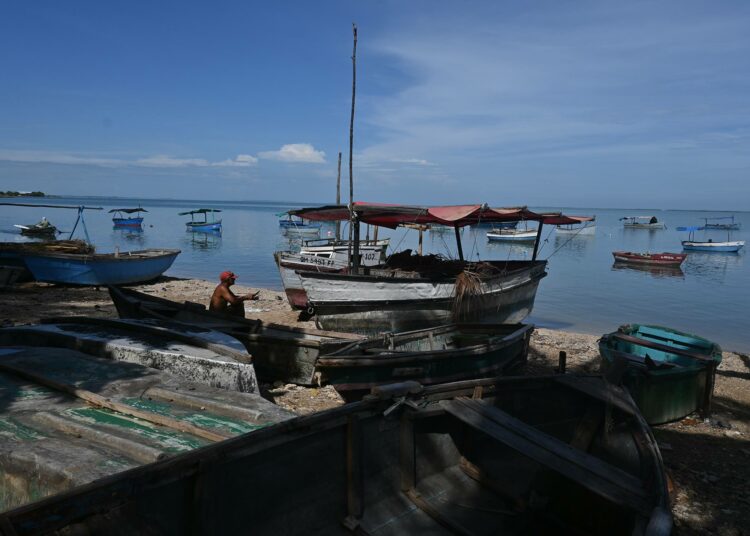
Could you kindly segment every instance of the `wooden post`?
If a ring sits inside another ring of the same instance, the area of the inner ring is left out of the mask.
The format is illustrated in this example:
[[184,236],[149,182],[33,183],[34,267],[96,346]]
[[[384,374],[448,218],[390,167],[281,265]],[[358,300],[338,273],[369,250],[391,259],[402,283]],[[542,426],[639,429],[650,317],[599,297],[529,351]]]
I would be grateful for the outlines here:
[[460,228],[456,225],[454,227],[457,246],[459,258],[462,262],[464,259],[461,240],[460,233]]
[[543,225],[542,221],[538,221],[538,229],[537,234],[534,245],[533,252],[532,261],[535,261],[537,257],[538,249],[540,243]]
[[419,232],[418,230],[419,235],[418,244],[418,255],[421,256],[423,255],[423,230],[420,226]]
[[357,36],[357,26],[353,23],[353,53],[351,58],[353,69],[352,92],[352,100],[350,121],[349,152],[349,209],[350,213],[349,236],[349,248],[348,246],[350,267],[357,273],[359,262],[358,257],[356,260],[352,257],[358,256],[358,244],[356,244],[354,253],[352,255],[352,240],[354,239],[353,232],[354,234],[353,226],[357,226],[356,232],[357,236],[356,239],[358,242],[359,236],[358,222],[356,222],[356,216],[353,210],[353,130],[355,110],[356,86],[356,58]]
[[353,234],[352,247],[353,251],[352,256],[352,273],[357,274],[359,273],[360,261],[360,223],[355,212],[353,219]]
[[[336,203],[338,206],[341,202],[341,164],[342,154],[340,151],[338,154],[338,161],[337,182],[336,199]],[[341,221],[336,222],[335,238],[338,242],[341,238]]]
[[560,351],[559,354],[558,364],[558,368],[556,372],[560,374],[565,374],[566,370],[566,365],[567,355],[565,351]]

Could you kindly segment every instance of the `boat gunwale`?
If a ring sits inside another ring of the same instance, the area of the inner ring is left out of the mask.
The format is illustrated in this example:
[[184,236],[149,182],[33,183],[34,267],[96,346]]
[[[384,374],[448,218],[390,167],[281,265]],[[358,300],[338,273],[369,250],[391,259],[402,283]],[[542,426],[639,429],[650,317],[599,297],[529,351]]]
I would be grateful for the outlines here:
[[[104,253],[74,253],[52,252],[22,252],[22,257],[66,259],[85,262],[89,261],[106,260],[131,261],[140,261],[148,259],[157,259],[171,256],[175,256],[181,253],[181,249],[163,248],[151,248],[151,249]],[[150,252],[158,252],[156,255],[148,254]]]

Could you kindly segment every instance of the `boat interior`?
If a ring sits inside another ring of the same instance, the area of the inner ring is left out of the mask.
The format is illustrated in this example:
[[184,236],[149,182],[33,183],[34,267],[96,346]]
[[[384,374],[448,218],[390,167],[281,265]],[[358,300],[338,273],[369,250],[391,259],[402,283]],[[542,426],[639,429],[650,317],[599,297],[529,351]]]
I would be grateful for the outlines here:
[[490,277],[496,275],[508,273],[535,265],[543,265],[547,261],[530,261],[516,260],[471,262],[454,259],[447,259],[440,255],[415,255],[411,249],[406,250],[390,255],[383,265],[368,267],[360,267],[362,274],[383,277],[439,278],[444,277],[448,278],[455,277],[464,272],[469,271],[478,275]]

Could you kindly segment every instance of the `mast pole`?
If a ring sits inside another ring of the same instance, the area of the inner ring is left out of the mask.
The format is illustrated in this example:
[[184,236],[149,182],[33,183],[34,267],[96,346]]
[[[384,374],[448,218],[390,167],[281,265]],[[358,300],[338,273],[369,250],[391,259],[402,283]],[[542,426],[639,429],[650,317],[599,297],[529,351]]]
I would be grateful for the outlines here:
[[538,228],[536,237],[534,245],[533,252],[532,261],[535,261],[537,258],[538,248],[540,243],[543,225],[541,219],[538,223]]
[[359,238],[359,223],[356,218],[356,215],[353,209],[353,132],[355,112],[356,86],[356,60],[357,38],[357,28],[356,23],[353,23],[353,41],[352,66],[353,70],[352,87],[352,100],[350,121],[349,142],[349,210],[350,214],[349,245],[350,252],[352,248],[352,234],[354,233],[356,242],[353,244],[354,248],[353,254],[349,255],[351,266],[356,274],[359,266],[359,246],[358,242]]
[[[342,154],[340,151],[338,154],[338,162],[337,181],[336,200],[336,204],[339,205],[341,201],[341,164]],[[337,221],[336,223],[335,238],[338,242],[341,238],[341,222]]]
[[457,246],[459,258],[462,261],[464,261],[464,257],[462,248],[462,244],[460,234],[460,229],[458,225],[454,225],[454,228]]

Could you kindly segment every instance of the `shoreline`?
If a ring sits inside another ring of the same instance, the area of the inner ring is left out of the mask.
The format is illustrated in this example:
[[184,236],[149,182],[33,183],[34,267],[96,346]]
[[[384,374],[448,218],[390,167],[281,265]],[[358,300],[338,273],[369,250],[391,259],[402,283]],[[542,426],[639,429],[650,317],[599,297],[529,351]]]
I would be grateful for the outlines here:
[[[750,355],[724,350],[722,363],[717,370],[712,416],[708,420],[692,415],[680,421],[652,427],[674,488],[672,508],[675,520],[675,534],[699,534],[707,531],[725,534],[740,534],[750,523],[750,489],[747,485],[750,469]],[[118,318],[106,288],[63,286],[32,282],[0,290],[0,323],[4,326],[37,323],[41,318],[79,316]],[[570,373],[596,374],[599,370],[598,335],[547,328],[536,328],[531,340],[526,373],[530,375],[554,374],[560,350],[567,352],[567,368]],[[342,405],[343,401],[332,387],[308,388],[275,382],[261,384],[261,394],[267,399],[301,416]],[[246,317],[261,320],[315,328],[314,321],[298,321],[299,312],[291,309],[283,292],[239,284],[232,287],[237,295],[260,289],[260,300],[246,303]],[[139,291],[180,302],[189,301],[206,305],[217,283],[200,279],[164,277],[154,282],[130,287]]]

